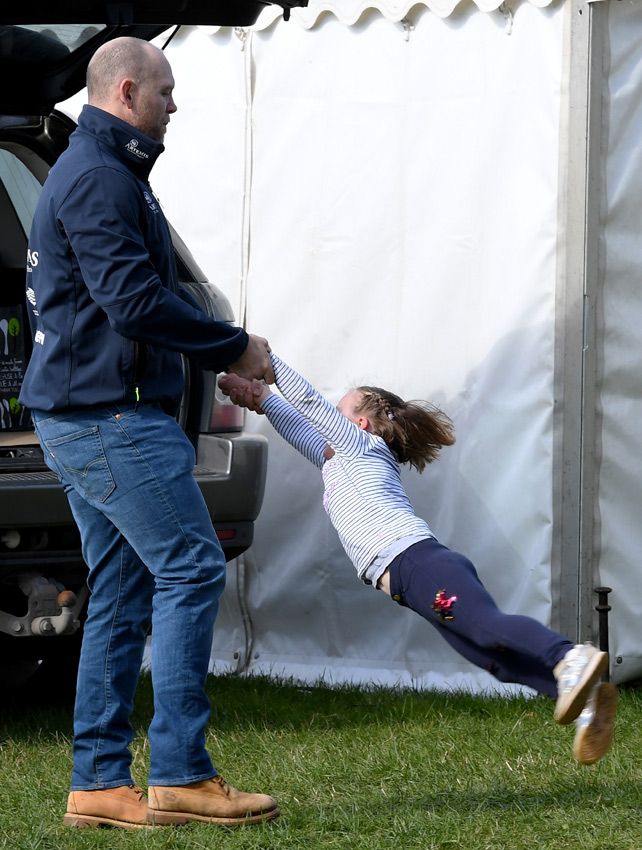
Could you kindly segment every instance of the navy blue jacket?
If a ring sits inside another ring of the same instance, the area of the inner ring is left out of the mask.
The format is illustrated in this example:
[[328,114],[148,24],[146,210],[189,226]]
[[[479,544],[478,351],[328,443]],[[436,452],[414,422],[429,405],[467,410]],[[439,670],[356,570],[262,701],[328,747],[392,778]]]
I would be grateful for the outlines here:
[[147,182],[151,169],[164,147],[123,121],[96,107],[85,105],[67,149],[52,168],[39,199],[30,234],[27,267],[27,296],[34,347],[19,399],[28,408],[50,411],[132,402],[160,402],[166,410],[175,410],[184,388],[180,353],[196,358],[205,369],[219,371],[240,358],[249,341],[244,329],[211,319],[179,286],[169,230],[164,215]]

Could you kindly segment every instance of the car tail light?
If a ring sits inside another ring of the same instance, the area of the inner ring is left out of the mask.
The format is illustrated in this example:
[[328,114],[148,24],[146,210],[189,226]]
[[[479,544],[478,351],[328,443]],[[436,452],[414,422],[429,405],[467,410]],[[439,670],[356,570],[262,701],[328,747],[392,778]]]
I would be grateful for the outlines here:
[[219,540],[226,541],[234,539],[236,536],[236,529],[224,529],[222,530],[217,530],[216,533]]
[[241,431],[244,423],[244,409],[232,403],[227,396],[223,395],[220,390],[216,387],[214,403],[211,408],[210,419],[210,432],[218,432]]

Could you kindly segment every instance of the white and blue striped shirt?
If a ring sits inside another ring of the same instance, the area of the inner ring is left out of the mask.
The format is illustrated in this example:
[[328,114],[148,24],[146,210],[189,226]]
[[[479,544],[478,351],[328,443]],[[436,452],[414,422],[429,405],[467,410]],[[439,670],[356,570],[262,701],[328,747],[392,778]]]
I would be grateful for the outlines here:
[[[325,488],[323,504],[347,554],[356,567],[359,577],[363,578],[369,566],[381,552],[402,538],[422,539],[433,536],[427,524],[416,515],[401,482],[399,464],[383,439],[360,428],[344,416],[304,378],[272,353],[271,357],[277,385],[283,397],[271,393],[262,403],[262,409],[277,432],[310,461],[321,469]],[[327,461],[323,453],[328,444],[334,451],[334,456]]]

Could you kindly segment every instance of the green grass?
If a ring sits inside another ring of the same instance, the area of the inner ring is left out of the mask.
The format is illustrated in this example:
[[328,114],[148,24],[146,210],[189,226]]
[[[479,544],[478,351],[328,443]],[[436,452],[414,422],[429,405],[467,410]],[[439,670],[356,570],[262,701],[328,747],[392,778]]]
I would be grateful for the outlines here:
[[[611,752],[596,766],[582,768],[571,759],[574,727],[559,727],[552,722],[552,702],[545,699],[486,699],[472,696],[384,690],[305,688],[254,678],[212,677],[208,685],[214,707],[208,737],[209,750],[222,774],[237,788],[269,792],[279,799],[283,816],[269,824],[231,829],[199,824],[134,832],[110,829],[72,830],[62,826],[70,767],[71,718],[69,708],[26,706],[3,709],[0,719],[0,848],[11,850],[121,850],[200,850],[207,847],[240,850],[460,850],[641,850],[642,834],[640,692],[627,688],[621,694],[616,740]],[[150,680],[142,679],[135,712],[134,775],[144,786],[148,751],[145,732],[151,713]]]

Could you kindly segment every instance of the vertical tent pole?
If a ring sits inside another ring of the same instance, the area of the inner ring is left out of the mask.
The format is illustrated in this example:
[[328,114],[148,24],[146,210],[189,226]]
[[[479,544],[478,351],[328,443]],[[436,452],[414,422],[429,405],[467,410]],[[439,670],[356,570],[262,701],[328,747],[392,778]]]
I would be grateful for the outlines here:
[[608,1],[571,0],[566,7],[564,44],[566,89],[562,94],[560,165],[558,269],[556,311],[554,438],[554,513],[552,569],[553,603],[552,622],[555,627],[575,641],[594,639],[596,628],[592,599],[595,567],[594,561],[596,362],[595,313],[601,282],[599,246],[600,211],[603,200],[601,169],[603,70]]

